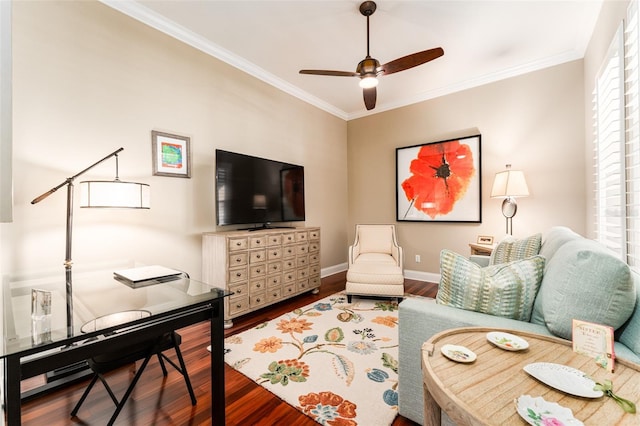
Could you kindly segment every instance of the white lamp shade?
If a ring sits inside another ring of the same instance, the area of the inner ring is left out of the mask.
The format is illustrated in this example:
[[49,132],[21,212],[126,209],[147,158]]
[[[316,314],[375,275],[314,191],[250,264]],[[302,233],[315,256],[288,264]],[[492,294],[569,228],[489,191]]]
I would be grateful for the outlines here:
[[112,181],[86,181],[80,182],[80,207],[85,208],[125,208],[150,209],[150,187],[146,184],[131,182],[124,182],[117,180]]
[[525,177],[523,172],[508,169],[505,171],[496,173],[491,192],[491,197],[494,198],[521,197],[525,197],[529,195],[529,192]]

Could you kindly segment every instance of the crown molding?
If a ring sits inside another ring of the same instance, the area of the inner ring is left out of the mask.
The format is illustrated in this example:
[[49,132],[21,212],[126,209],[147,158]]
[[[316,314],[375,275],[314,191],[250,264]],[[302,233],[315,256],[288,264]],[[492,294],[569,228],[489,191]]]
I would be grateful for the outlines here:
[[348,114],[340,109],[279,78],[260,67],[240,57],[174,22],[138,3],[130,0],[98,0],[102,3],[136,20],[222,61],[270,85],[303,101],[321,109],[344,120],[348,119]]

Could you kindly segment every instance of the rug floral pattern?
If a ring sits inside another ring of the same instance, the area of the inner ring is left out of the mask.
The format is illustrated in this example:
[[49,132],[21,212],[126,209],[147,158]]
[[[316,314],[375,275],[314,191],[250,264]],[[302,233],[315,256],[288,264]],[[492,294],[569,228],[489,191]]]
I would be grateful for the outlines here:
[[396,301],[356,298],[349,304],[345,295],[338,293],[262,324],[254,328],[225,339],[225,359],[228,364],[321,424],[335,426],[376,425],[390,425],[396,416],[398,399],[397,389],[398,319]]

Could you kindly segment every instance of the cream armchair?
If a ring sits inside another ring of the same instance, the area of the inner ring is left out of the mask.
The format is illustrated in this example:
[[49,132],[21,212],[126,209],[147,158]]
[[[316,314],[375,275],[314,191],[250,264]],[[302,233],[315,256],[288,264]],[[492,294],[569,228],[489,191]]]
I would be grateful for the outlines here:
[[404,292],[403,257],[403,250],[398,244],[394,225],[356,225],[356,233],[354,243],[349,249],[348,267],[346,289],[347,299],[350,303],[353,295],[386,296],[403,298]]

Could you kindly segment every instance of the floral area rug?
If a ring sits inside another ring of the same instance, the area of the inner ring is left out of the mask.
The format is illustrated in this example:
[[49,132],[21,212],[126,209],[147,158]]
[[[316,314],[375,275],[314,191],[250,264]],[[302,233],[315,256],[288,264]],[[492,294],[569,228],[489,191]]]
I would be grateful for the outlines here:
[[338,293],[245,331],[225,339],[225,361],[231,366],[322,425],[343,426],[363,425],[367,426],[390,425],[397,414],[398,395],[397,390],[398,323],[397,302],[390,300],[377,300],[354,297],[350,305],[344,294]]

